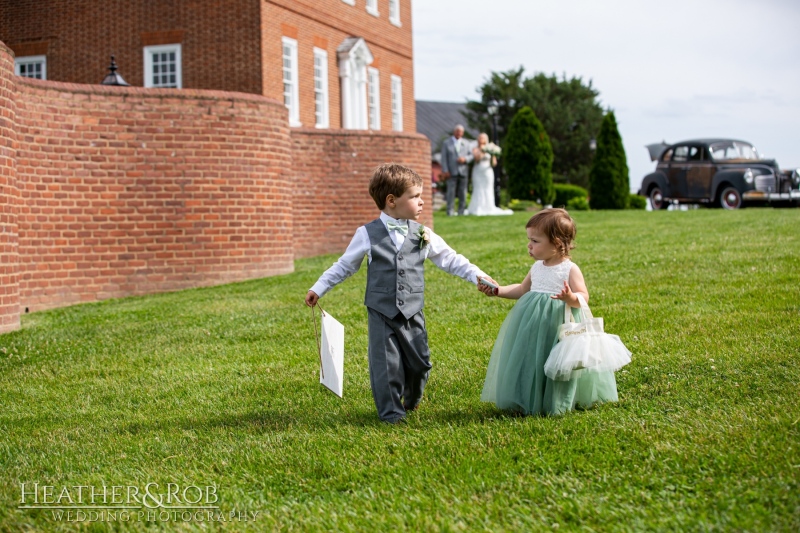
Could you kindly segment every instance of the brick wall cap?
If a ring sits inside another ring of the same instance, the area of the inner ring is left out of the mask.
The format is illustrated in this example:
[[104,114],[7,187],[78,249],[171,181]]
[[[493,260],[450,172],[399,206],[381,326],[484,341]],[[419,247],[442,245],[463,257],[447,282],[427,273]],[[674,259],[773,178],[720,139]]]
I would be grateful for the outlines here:
[[7,46],[3,41],[0,41],[0,53],[4,53],[9,55],[13,58],[15,58],[15,54],[12,49]]
[[89,94],[162,98],[169,99],[200,99],[222,101],[231,101],[229,100],[275,105],[285,109],[284,104],[275,99],[260,95],[239,92],[198,89],[179,89],[132,87],[69,83],[49,80],[41,80],[33,78],[19,77],[17,81],[22,85],[26,85],[37,89],[52,90],[77,94]]

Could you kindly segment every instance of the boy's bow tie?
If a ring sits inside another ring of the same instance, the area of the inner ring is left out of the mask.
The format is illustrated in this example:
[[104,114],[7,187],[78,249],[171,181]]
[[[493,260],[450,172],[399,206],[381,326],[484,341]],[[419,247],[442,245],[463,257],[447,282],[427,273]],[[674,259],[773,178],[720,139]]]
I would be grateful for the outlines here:
[[405,236],[408,234],[408,226],[406,225],[396,224],[392,222],[387,222],[387,226],[390,231],[394,230]]

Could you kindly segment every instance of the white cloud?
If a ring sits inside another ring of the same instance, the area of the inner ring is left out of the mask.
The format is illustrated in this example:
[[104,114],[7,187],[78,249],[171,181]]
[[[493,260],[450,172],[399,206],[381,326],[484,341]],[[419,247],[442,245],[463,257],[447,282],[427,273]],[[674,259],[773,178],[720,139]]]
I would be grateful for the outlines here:
[[715,136],[747,139],[786,168],[800,167],[800,3],[795,0],[677,0],[668,3],[638,0],[563,0],[555,3],[538,0],[414,0],[413,5],[415,68],[415,98],[425,100],[461,101],[478,97],[476,90],[492,72],[524,66],[529,76],[535,72],[582,77],[600,91],[600,103],[615,110],[626,149],[634,190],[653,166],[643,145],[665,139],[673,142],[684,139]]

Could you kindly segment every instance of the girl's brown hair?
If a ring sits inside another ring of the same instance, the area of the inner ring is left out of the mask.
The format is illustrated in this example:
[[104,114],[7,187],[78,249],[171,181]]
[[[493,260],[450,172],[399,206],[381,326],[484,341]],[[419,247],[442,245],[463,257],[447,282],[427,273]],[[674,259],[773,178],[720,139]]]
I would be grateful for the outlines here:
[[555,246],[562,256],[566,257],[570,257],[569,251],[575,247],[574,241],[576,234],[576,227],[573,219],[571,218],[566,210],[559,208],[549,208],[541,211],[531,217],[525,228],[533,228],[547,236],[550,242]]

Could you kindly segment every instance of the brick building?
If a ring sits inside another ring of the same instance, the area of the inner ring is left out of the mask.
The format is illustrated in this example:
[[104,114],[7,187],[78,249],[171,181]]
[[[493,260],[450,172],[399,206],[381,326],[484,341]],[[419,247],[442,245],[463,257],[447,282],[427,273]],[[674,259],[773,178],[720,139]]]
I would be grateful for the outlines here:
[[[366,188],[373,169],[387,160],[407,165],[425,175],[430,167],[430,143],[415,130],[411,44],[410,0],[178,0],[174,1],[0,0],[0,333],[19,328],[21,313],[96,300],[224,283],[292,272],[295,258],[343,251],[357,227],[378,215]],[[122,75],[133,87],[99,86],[112,53],[116,56]],[[421,221],[431,226],[433,217],[428,210]],[[430,206],[430,188],[423,192]]]
[[83,84],[98,84],[103,78],[112,53],[126,81],[134,86],[221,90],[259,94],[286,103],[291,126],[415,132],[416,128],[413,83],[411,0],[176,0],[168,2],[153,0],[4,0],[0,2],[0,39],[14,52],[16,73],[28,77]]

